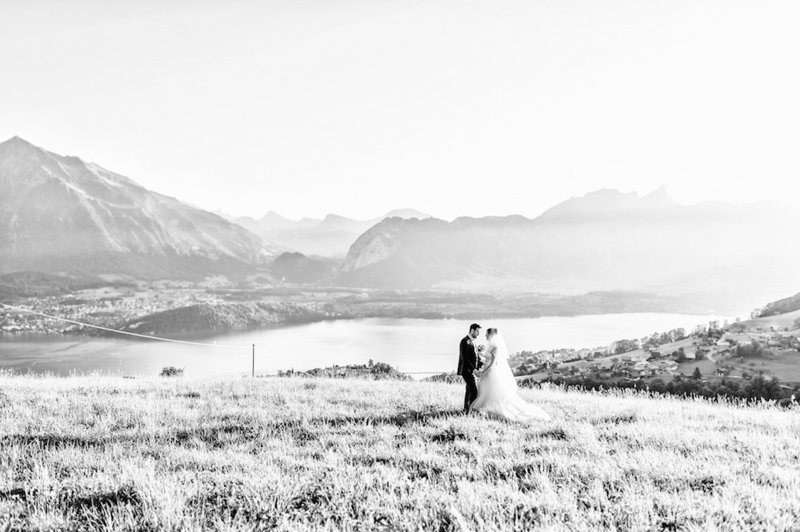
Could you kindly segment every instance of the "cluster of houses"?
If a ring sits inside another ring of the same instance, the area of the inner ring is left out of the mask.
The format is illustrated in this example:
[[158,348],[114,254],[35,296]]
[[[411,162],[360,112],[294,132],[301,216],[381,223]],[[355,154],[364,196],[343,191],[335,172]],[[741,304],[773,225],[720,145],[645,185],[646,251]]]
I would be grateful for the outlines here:
[[617,366],[613,368],[612,376],[620,376],[630,378],[648,378],[668,374],[676,374],[678,367],[678,363],[670,359],[662,359],[658,360],[649,360],[623,361]]
[[[81,297],[81,293],[58,297],[32,298],[16,304],[21,307],[45,314],[73,320],[107,325],[111,322],[124,322],[163,310],[203,302],[210,302],[218,299],[202,291],[175,287],[147,293],[131,293],[126,295],[99,297]],[[12,311],[2,311],[0,315],[0,334],[36,333],[41,334],[63,334],[78,330],[82,327],[42,316]]]
[[[716,321],[700,328],[688,337],[683,337],[671,342],[655,345],[648,342],[645,347],[620,354],[615,354],[616,344],[606,348],[578,350],[568,349],[521,354],[522,363],[518,365],[516,375],[529,375],[538,378],[557,378],[632,379],[677,376],[680,363],[705,359],[718,364],[736,354],[737,345],[756,343],[761,347],[772,351],[793,350],[800,352],[800,337],[797,330],[793,331],[771,329],[766,331],[744,332],[733,327],[720,327]],[[721,365],[716,371],[716,375],[724,375],[728,373]]]
[[767,339],[767,347],[771,349],[788,349],[800,351],[800,335],[787,332],[772,331]]
[[796,331],[777,330],[771,327],[769,331],[745,332],[737,332],[726,334],[725,338],[729,340],[734,345],[739,344],[756,343],[767,349],[774,351],[790,350],[791,351],[800,351],[800,334]]
[[628,378],[632,379],[653,377],[676,372],[678,368],[678,363],[672,359],[652,360],[635,359],[630,356],[624,355],[620,356],[600,359],[593,364],[577,367],[564,368],[560,370],[555,370],[550,373],[553,378],[570,376],[588,378],[596,378],[605,380],[615,378]]

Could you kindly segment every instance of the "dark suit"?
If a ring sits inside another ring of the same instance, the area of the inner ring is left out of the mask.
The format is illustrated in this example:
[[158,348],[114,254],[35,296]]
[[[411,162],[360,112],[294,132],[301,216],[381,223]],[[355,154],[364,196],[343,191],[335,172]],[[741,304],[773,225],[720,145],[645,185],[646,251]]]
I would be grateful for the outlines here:
[[478,359],[474,343],[470,336],[466,336],[461,341],[459,351],[459,358],[457,374],[462,376],[466,384],[466,390],[464,404],[464,411],[469,411],[470,405],[478,395],[478,391],[473,371],[483,365]]

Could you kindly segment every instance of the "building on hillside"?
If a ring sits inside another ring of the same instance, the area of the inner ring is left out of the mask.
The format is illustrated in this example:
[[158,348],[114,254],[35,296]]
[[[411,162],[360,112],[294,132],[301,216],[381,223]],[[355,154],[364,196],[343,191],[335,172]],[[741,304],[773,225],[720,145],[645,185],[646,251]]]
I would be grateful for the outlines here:
[[645,351],[649,356],[649,358],[653,358],[655,359],[660,358],[663,356],[661,352],[658,347],[654,346],[649,346]]
[[632,365],[632,374],[637,375],[640,377],[649,377],[654,375],[656,370],[656,366],[646,361],[639,361]]
[[672,360],[659,361],[656,367],[661,371],[666,372],[672,372],[677,371],[678,367],[678,363]]
[[594,362],[596,362],[595,366],[600,369],[611,369],[615,365],[614,361],[608,358],[603,358],[605,359],[598,359]]

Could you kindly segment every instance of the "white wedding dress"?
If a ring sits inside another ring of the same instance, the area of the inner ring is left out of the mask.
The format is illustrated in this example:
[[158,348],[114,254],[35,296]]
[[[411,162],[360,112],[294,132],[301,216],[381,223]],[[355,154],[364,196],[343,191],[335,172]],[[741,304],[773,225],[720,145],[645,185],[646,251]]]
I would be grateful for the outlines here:
[[518,387],[508,362],[508,351],[502,338],[497,333],[487,345],[486,356],[494,356],[494,361],[488,371],[481,376],[478,385],[478,396],[472,404],[471,409],[486,413],[493,417],[497,417],[517,422],[526,422],[534,420],[549,420],[550,416],[543,410],[537,406],[526,401],[518,394]]

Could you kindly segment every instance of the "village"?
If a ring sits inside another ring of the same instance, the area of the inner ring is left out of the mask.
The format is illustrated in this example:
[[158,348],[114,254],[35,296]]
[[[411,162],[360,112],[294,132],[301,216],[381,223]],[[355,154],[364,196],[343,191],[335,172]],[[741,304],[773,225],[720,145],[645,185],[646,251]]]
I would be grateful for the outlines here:
[[665,381],[693,378],[706,382],[712,379],[736,379],[747,380],[756,375],[779,378],[783,383],[800,383],[800,328],[796,324],[780,326],[761,323],[757,319],[745,322],[721,323],[713,321],[697,327],[691,334],[679,329],[634,340],[620,340],[608,346],[591,349],[564,349],[535,352],[522,352],[512,356],[512,366],[517,379],[538,382],[569,379],[600,381],[613,384],[660,380]]
[[[188,283],[168,282],[160,282],[145,286],[120,288],[111,286],[95,289],[80,290],[70,294],[54,296],[25,298],[14,302],[14,307],[22,308],[34,312],[106,327],[113,327],[137,318],[165,310],[201,303],[219,303],[223,299],[209,290],[194,287]],[[0,335],[43,334],[64,334],[85,333],[84,327],[59,320],[52,319],[36,314],[23,313],[0,309]]]

